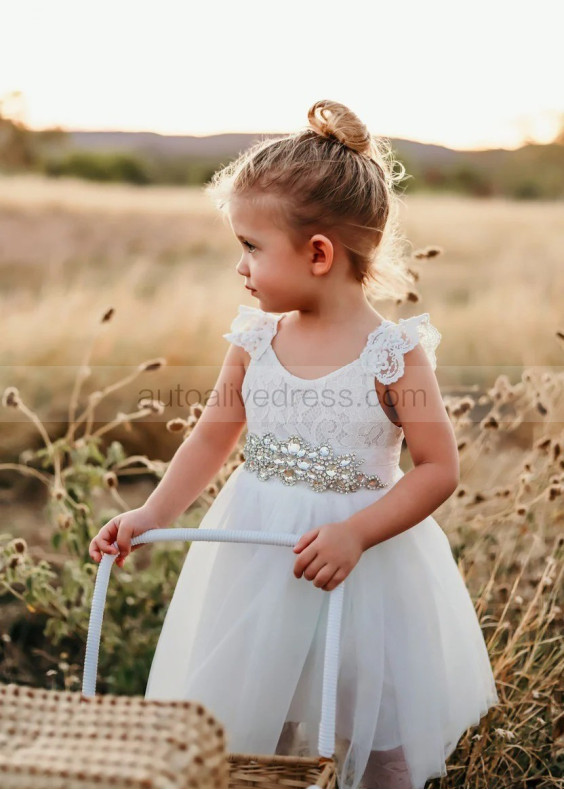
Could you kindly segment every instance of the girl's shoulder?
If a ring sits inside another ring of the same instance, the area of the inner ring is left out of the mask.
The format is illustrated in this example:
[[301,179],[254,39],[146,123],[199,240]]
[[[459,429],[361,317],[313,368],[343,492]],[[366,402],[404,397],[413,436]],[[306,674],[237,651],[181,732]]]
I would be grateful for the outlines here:
[[396,323],[386,318],[374,332],[370,333],[365,347],[360,356],[360,361],[365,371],[373,375],[384,384],[390,384],[395,382],[403,375],[405,367],[404,355],[420,343],[425,352],[434,371],[436,367],[436,351],[442,336],[438,329],[431,323],[429,312],[403,319]]
[[258,358],[264,351],[277,331],[278,322],[284,314],[269,313],[258,308],[241,304],[238,308],[238,312],[231,324],[230,332],[221,335],[233,344],[241,346],[254,358]]

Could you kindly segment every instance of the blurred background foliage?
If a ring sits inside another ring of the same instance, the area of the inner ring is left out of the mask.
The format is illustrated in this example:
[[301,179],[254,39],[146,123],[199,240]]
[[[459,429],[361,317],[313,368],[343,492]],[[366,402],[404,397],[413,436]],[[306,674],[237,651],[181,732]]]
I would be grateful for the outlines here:
[[[0,98],[0,174],[31,172],[52,177],[68,176],[102,182],[121,182],[138,185],[203,185],[216,169],[252,143],[257,138],[249,134],[226,134],[203,137],[163,135],[143,132],[67,132],[59,128],[37,131],[26,127],[25,122],[4,115]],[[459,151],[440,146],[399,139],[391,139],[395,155],[403,163],[411,177],[405,179],[402,185],[405,192],[427,192],[444,191],[474,196],[504,196],[516,199],[552,199],[564,197],[564,116],[561,129],[550,144],[541,144],[530,142],[515,150],[498,149],[479,151]],[[263,134],[262,139],[276,135]]]

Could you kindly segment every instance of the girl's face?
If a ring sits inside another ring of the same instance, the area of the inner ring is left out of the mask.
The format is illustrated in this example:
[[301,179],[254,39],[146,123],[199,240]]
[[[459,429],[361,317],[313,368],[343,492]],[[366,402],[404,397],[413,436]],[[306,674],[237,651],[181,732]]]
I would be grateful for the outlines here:
[[259,300],[261,309],[270,312],[284,312],[296,309],[302,297],[307,295],[312,286],[311,267],[311,250],[308,258],[307,244],[302,252],[296,252],[286,234],[273,224],[266,210],[259,207],[248,199],[237,197],[230,200],[228,215],[232,229],[242,246],[242,254],[235,270],[244,278],[244,285],[255,290],[251,294]]

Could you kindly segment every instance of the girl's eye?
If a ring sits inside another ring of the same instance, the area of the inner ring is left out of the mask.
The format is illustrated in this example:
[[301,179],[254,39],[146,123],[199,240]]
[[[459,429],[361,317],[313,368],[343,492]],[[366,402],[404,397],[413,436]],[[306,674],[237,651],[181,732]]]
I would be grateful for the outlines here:
[[243,244],[246,245],[249,250],[250,251],[251,251],[257,248],[255,246],[250,243],[246,241],[244,241]]

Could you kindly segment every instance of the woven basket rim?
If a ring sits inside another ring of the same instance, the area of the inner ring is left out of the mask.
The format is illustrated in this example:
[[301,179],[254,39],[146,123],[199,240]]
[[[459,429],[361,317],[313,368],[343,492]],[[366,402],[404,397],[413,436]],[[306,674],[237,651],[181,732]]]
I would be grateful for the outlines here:
[[323,765],[327,763],[331,763],[336,764],[336,760],[334,757],[314,756],[288,755],[281,755],[237,753],[227,753],[228,760],[239,760],[263,762],[286,764],[295,764],[297,763],[313,767]]

